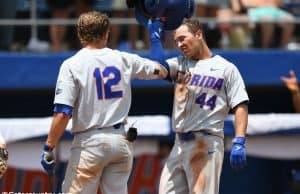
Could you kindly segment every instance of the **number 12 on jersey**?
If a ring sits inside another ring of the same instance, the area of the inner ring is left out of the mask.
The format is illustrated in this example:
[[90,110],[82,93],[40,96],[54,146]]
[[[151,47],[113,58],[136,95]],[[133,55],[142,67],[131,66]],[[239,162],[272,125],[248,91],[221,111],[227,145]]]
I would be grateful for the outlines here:
[[200,105],[200,108],[203,108],[205,105],[210,107],[210,110],[213,110],[215,108],[216,104],[216,102],[217,96],[215,95],[211,97],[206,101],[207,95],[207,93],[203,93],[197,97],[195,101],[195,103]]
[[[101,72],[100,68],[95,68],[93,75],[96,81],[96,85],[98,98],[99,100],[106,99],[116,98],[120,98],[123,96],[123,92],[121,91],[112,91],[112,87],[119,84],[119,83],[121,79],[121,75],[120,70],[113,66],[108,66],[110,67],[107,67]],[[105,78],[108,77],[107,81],[105,82],[104,82],[103,78]]]

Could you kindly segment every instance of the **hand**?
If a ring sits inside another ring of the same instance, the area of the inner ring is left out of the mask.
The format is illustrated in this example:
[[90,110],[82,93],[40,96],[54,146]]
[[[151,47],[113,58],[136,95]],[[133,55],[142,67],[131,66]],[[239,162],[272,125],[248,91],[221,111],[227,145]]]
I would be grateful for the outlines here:
[[53,152],[53,148],[51,148],[46,144],[44,144],[43,149],[43,151],[41,157],[41,163],[46,172],[50,175],[53,175],[54,173],[54,169],[56,164],[54,160],[54,156],[52,150]]
[[7,169],[7,168],[8,152],[6,148],[7,147],[0,147],[0,178],[4,175]]
[[157,18],[152,21],[151,19],[148,20],[148,24],[147,26],[149,33],[150,37],[150,41],[152,42],[159,41],[161,40],[162,30],[162,23],[161,23],[159,18]]
[[126,135],[126,139],[131,142],[134,142],[132,141],[136,140],[137,136],[137,128],[133,127],[130,127],[127,132]]
[[175,82],[179,84],[186,84],[190,81],[191,77],[191,73],[190,72],[182,71],[177,71],[176,75]]
[[292,92],[298,92],[299,90],[297,77],[295,76],[295,72],[292,70],[290,70],[290,77],[281,76],[281,79],[289,90]]
[[232,141],[233,144],[232,147],[230,155],[230,161],[231,167],[237,170],[239,170],[243,169],[246,165],[246,154],[245,141],[245,137],[235,137]]

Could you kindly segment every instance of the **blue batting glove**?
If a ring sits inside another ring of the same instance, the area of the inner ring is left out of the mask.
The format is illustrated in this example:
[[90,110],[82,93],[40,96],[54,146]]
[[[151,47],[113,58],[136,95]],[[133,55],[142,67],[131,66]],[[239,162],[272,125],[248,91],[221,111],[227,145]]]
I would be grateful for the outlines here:
[[54,169],[56,164],[54,160],[53,148],[51,148],[46,144],[44,144],[43,149],[43,151],[41,157],[41,163],[43,167],[48,174],[49,175],[53,175],[54,173]]
[[246,141],[245,137],[235,137],[232,141],[233,144],[232,147],[230,155],[230,161],[231,167],[237,170],[239,170],[243,169],[246,165],[246,154],[245,141]]
[[151,20],[150,18],[148,21],[147,28],[149,32],[150,37],[150,41],[153,42],[159,41],[161,40],[162,30],[162,23],[161,23],[159,18],[158,18]]

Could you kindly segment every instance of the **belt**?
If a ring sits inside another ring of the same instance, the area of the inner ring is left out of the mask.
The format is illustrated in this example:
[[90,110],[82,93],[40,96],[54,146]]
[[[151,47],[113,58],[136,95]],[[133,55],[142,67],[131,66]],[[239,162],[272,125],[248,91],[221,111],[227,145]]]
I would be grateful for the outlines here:
[[98,128],[96,129],[101,130],[106,129],[112,127],[117,130],[118,129],[120,129],[123,124],[123,122],[121,122],[114,125],[110,126],[109,126]]
[[[75,134],[86,133],[91,132],[101,131],[101,133],[115,133],[120,134],[124,133],[125,135],[125,130],[118,130],[120,129],[124,129],[124,127],[121,127],[125,124],[122,122],[116,124],[115,125],[102,127],[98,128],[88,128],[90,129],[79,131],[73,133]],[[100,132],[96,132],[98,133]]]
[[113,128],[117,129],[121,129],[119,128],[124,124],[120,122],[121,123],[118,123],[114,125],[113,124]]
[[196,134],[194,133],[198,133],[204,135],[202,136],[211,135],[209,132],[205,131],[197,131],[195,132],[179,133],[177,133],[179,139],[183,141],[188,141],[197,139],[196,138]]

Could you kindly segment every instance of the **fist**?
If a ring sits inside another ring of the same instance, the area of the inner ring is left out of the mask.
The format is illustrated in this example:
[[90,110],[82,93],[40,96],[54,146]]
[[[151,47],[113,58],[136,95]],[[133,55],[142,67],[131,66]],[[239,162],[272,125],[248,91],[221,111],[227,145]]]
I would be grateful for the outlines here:
[[191,77],[191,73],[189,72],[182,71],[178,71],[176,74],[175,82],[179,84],[186,84],[190,81]]
[[151,42],[152,41],[159,41],[161,40],[162,28],[162,23],[161,23],[159,18],[157,18],[152,20],[150,19],[149,18],[147,26],[149,33]]
[[41,155],[41,164],[46,172],[50,175],[53,175],[54,173],[56,162],[55,164],[54,158],[53,149],[49,147],[49,146],[45,144],[43,148],[43,151]]

